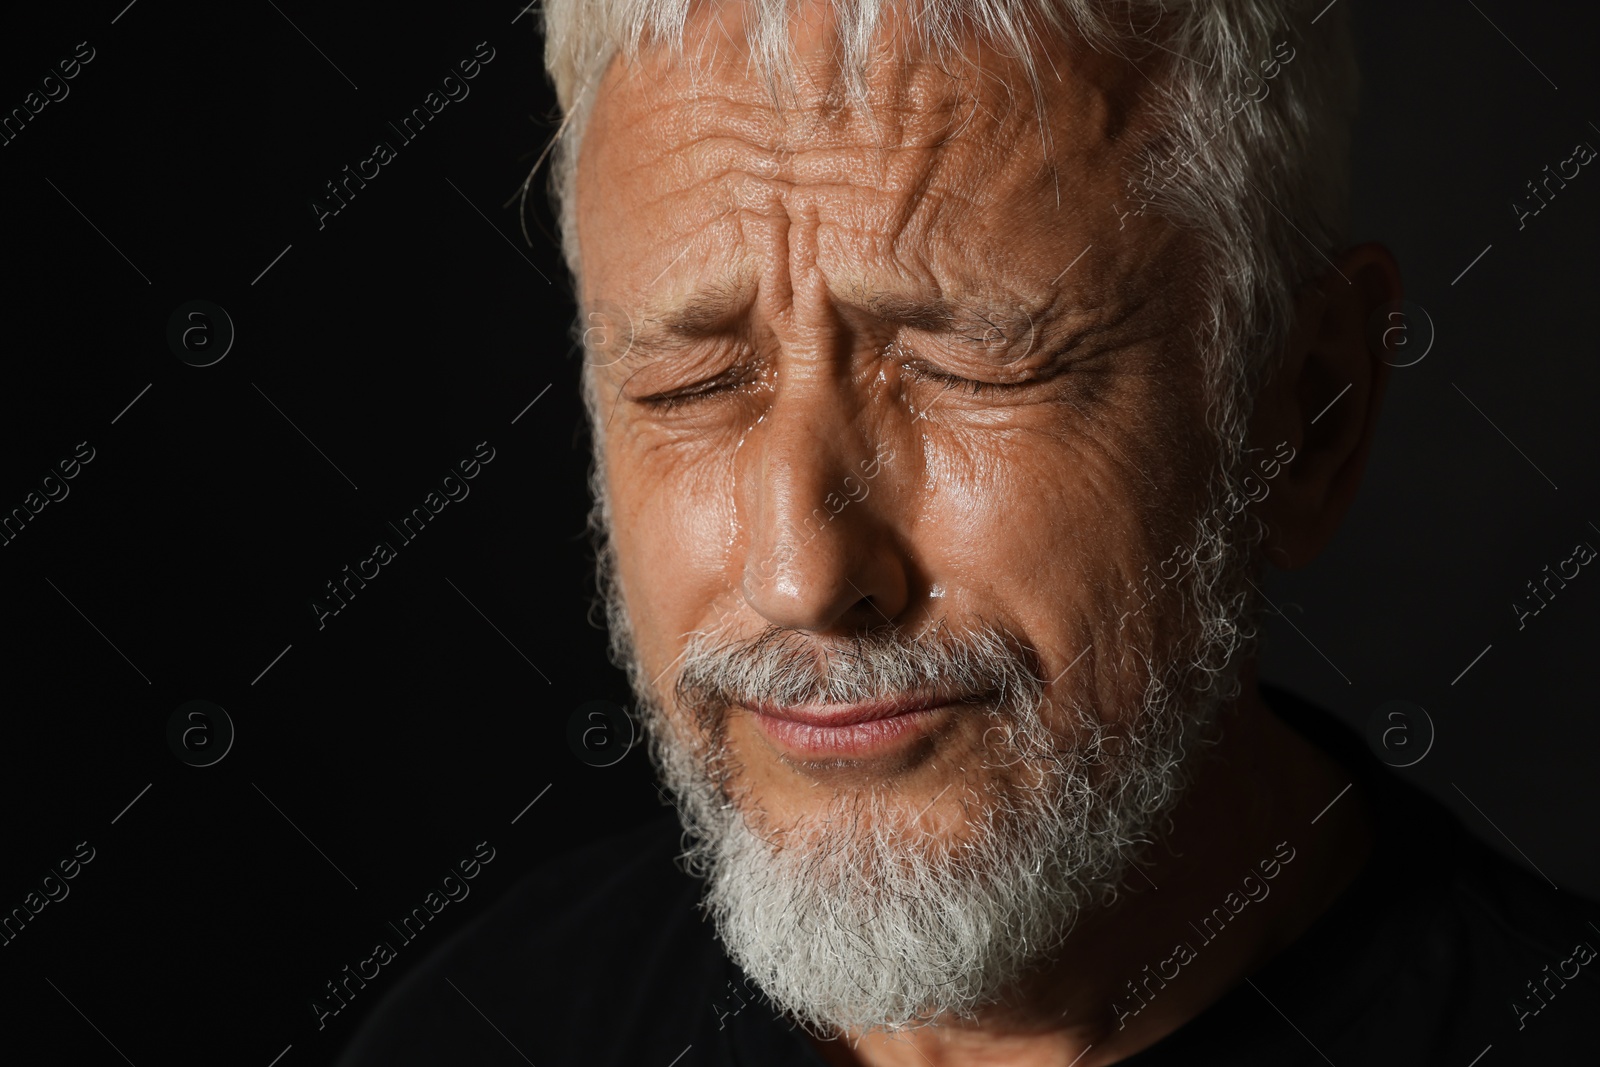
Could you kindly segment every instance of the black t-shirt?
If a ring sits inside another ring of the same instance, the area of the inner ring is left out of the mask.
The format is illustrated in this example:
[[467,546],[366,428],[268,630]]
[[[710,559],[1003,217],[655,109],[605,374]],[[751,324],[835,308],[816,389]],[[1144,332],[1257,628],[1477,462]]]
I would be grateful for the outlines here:
[[[1600,905],[1565,893],[1508,862],[1467,832],[1453,814],[1378,762],[1348,727],[1288,693],[1266,688],[1265,700],[1293,728],[1339,760],[1366,789],[1375,822],[1375,849],[1356,878],[1304,935],[1189,1023],[1123,1063],[1133,1067],[1292,1065],[1490,1067],[1600,1063],[1600,1036],[1591,1032],[1600,1006]],[[698,907],[701,884],[676,868],[681,830],[669,816],[564,857],[526,876],[488,911],[422,962],[367,1020],[340,1061],[341,1067],[492,1065],[555,1067],[819,1067],[824,1063],[790,1022],[778,1016],[727,957]]]

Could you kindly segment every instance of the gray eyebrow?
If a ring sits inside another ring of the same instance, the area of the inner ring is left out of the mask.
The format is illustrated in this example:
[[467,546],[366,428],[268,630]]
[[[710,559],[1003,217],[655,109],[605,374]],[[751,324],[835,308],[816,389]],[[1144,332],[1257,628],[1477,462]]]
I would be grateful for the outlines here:
[[659,323],[662,329],[686,336],[700,336],[712,332],[726,321],[745,309],[753,302],[755,294],[750,286],[733,283],[715,283],[697,290],[681,303],[672,306],[646,309],[646,322]]
[[[1043,318],[1020,306],[1004,306],[978,301],[958,301],[942,297],[864,290],[853,286],[840,304],[883,322],[924,332],[954,335],[973,344],[991,348],[1008,348],[1045,325]],[[633,324],[630,351],[645,355],[663,355],[679,350],[694,340],[713,335],[749,308],[756,298],[753,285],[728,282],[707,285],[673,304],[658,304],[642,309]]]
[[981,303],[963,303],[939,297],[923,297],[889,293],[874,293],[862,300],[861,307],[875,318],[924,332],[958,334],[979,343],[991,343],[988,339],[998,332],[998,343],[1009,343],[1031,331],[1036,320],[1023,308],[1007,308]]
[[630,352],[663,353],[674,351],[690,341],[711,335],[752,304],[755,294],[751,286],[734,283],[713,283],[694,291],[675,304],[655,303],[639,309],[636,317],[630,315]]

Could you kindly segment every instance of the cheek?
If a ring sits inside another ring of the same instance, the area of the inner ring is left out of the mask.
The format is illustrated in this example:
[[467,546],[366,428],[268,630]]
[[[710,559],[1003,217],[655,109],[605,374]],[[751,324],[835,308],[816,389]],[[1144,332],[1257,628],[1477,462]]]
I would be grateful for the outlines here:
[[725,603],[733,516],[727,460],[703,449],[634,449],[610,446],[606,457],[619,577],[640,653],[647,665],[659,659],[652,676],[679,651],[683,634],[713,625],[717,619],[705,617],[712,605]]
[[920,510],[917,541],[943,564],[945,584],[969,592],[973,612],[1010,619],[1040,644],[1045,667],[1065,653],[1061,669],[1088,640],[1099,640],[1106,615],[1115,623],[1114,603],[1107,596],[1126,566],[1124,555],[1137,555],[1140,542],[1134,497],[1125,475],[1099,453],[1062,437],[1029,433],[1001,435],[966,448],[932,449],[926,468],[928,493]]
[[[1190,473],[1175,468],[1153,473],[1155,488],[1130,461],[1135,442],[1098,440],[1070,425],[1066,431],[1007,434],[965,445],[929,443],[917,541],[932,557],[941,560],[949,587],[962,592],[945,607],[1007,622],[1035,647],[1057,703],[1081,702],[1094,707],[1103,721],[1112,722],[1134,712],[1145,682],[1146,658],[1174,644],[1184,616],[1177,609],[1178,586],[1145,579],[1181,541],[1183,521],[1177,488]],[[1059,674],[1089,650],[1067,678]]]
[[1102,585],[1126,554],[1139,555],[1145,541],[1142,509],[1148,498],[1147,485],[1108,451],[1069,426],[1061,433],[1032,431],[998,434],[960,444],[931,442],[927,451],[924,501],[919,527],[944,545],[946,558],[958,563],[975,585],[1009,585],[1015,590],[1038,588],[1037,596],[1054,599],[1058,605],[1077,605],[1084,593]]

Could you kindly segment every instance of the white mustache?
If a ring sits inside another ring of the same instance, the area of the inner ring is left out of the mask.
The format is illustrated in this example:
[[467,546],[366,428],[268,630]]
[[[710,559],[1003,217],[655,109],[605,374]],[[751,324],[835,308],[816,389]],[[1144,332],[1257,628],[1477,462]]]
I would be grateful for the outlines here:
[[1044,686],[1035,651],[998,626],[982,622],[956,635],[941,623],[932,636],[909,636],[897,629],[863,631],[844,644],[821,646],[802,632],[771,626],[754,638],[735,642],[704,631],[690,636],[673,689],[678,704],[714,716],[732,705],[769,704],[851,704],[900,698],[910,694],[937,694],[955,700],[992,699],[1003,705],[1041,698]]

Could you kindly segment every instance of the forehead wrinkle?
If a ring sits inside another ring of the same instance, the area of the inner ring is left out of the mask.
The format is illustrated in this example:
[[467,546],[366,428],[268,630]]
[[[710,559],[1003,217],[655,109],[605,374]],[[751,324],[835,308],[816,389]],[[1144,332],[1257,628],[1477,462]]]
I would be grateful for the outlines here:
[[[870,122],[858,106],[813,98],[776,115],[760,84],[741,78],[695,80],[690,94],[680,94],[685,79],[669,70],[635,84],[612,112],[614,140],[608,156],[627,166],[629,180],[611,185],[629,201],[656,205],[672,228],[696,243],[732,211],[737,232],[733,251],[720,251],[709,269],[724,272],[736,261],[744,275],[763,271],[749,260],[765,237],[745,225],[758,216],[806,219],[806,207],[826,209],[807,221],[823,275],[865,250],[855,235],[866,235],[870,272],[941,291],[928,260],[941,257],[941,273],[950,292],[973,292],[998,279],[1006,288],[1043,286],[1071,256],[1043,271],[1043,264],[1015,262],[1003,234],[1050,225],[1059,217],[1046,211],[1052,163],[1102,168],[1135,101],[1117,97],[1118,81],[1092,60],[1067,65],[1088,75],[1047,87],[1056,124],[1071,132],[1047,152],[1038,139],[1010,136],[1033,123],[1033,109],[1021,105],[1000,72],[985,64],[959,78],[927,61],[908,63],[891,78],[875,78],[873,111]],[[1033,218],[976,213],[1003,224],[996,230],[972,225],[973,210],[1025,199]],[[1096,174],[1086,174],[1085,191],[1103,192]],[[631,272],[641,284],[656,275],[656,268]],[[664,248],[655,261],[670,266],[675,248]],[[627,270],[629,255],[612,256],[613,269]],[[725,200],[707,193],[715,188],[727,192]],[[642,148],[648,160],[633,163]]]
[[[981,69],[978,82],[953,78],[944,70],[926,62],[907,64],[896,83],[897,98],[874,105],[875,121],[867,124],[858,108],[850,107],[842,119],[827,101],[806,101],[777,117],[756,87],[744,82],[704,89],[677,104],[659,102],[670,98],[670,86],[654,84],[655,100],[647,107],[640,100],[619,128],[641,134],[641,140],[667,144],[633,169],[658,172],[664,180],[685,168],[672,166],[674,153],[690,160],[690,171],[704,168],[694,164],[698,156],[715,156],[727,168],[739,168],[771,178],[802,182],[837,176],[839,158],[849,150],[871,149],[854,169],[883,186],[897,155],[909,149],[936,149],[971,143],[974,136],[993,141],[1013,141],[1007,134],[1031,121],[1025,108],[1013,107],[996,116],[982,98],[1010,88],[993,70]],[[1121,124],[1100,93],[1093,93],[1088,126],[1107,136]],[[1041,145],[1037,167],[1047,177],[1054,161]],[[914,197],[928,186],[933,176],[925,172],[909,191]],[[959,107],[959,125],[952,120]]]
[[[1007,342],[1048,322],[1052,299],[1000,302],[986,296],[943,297],[947,287],[932,277],[930,260],[961,247],[959,217],[983,206],[980,201],[956,189],[923,192],[936,176],[936,151],[909,148],[893,155],[908,157],[908,169],[915,169],[907,195],[886,199],[874,197],[872,184],[840,183],[795,185],[732,171],[709,177],[687,193],[692,203],[707,182],[744,182],[755,195],[744,195],[738,212],[809,218],[824,253],[823,275],[837,274],[826,261],[850,262],[860,250],[860,237],[871,246],[867,261],[887,266],[909,284],[904,295],[883,294],[893,283],[884,279],[847,281],[845,302],[870,315],[930,331],[971,333],[987,339],[978,342],[994,347],[993,332],[998,329]],[[641,317],[660,325],[638,343],[641,350],[678,348],[674,340],[715,332],[713,327],[735,317],[726,297],[737,292],[746,303],[749,287],[713,280],[682,301],[653,301]],[[914,260],[922,269],[894,269]],[[906,248],[933,237],[933,246]],[[820,203],[829,207],[824,217],[815,217]],[[960,273],[981,274],[962,262]],[[940,295],[926,298],[929,288]],[[830,278],[830,291],[840,288]],[[958,224],[944,226],[947,217]],[[830,238],[841,231],[847,238]]]
[[[976,88],[971,79],[951,72],[933,56],[885,56],[873,66],[869,90],[875,98],[867,111],[841,94],[837,73],[824,62],[802,65],[804,86],[777,111],[761,85],[732,56],[706,64],[677,64],[661,52],[647,52],[620,73],[621,62],[603,79],[602,90],[637,89],[635,114],[623,128],[647,124],[651,129],[635,133],[657,133],[666,125],[681,129],[686,139],[694,137],[702,117],[722,129],[733,127],[748,141],[779,150],[800,140],[815,144],[857,143],[863,130],[877,143],[886,144],[883,134],[892,132],[903,142],[907,129],[948,130],[952,111],[970,102]],[[661,110],[670,114],[664,125]]]
[[[971,240],[970,218],[984,214],[996,199],[1013,199],[1020,183],[1004,175],[1004,159],[990,157],[997,163],[974,173],[960,173],[962,187],[939,181],[945,169],[943,153],[925,149],[900,150],[871,164],[829,165],[828,170],[856,171],[842,180],[793,183],[750,174],[738,165],[700,176],[693,186],[665,190],[643,203],[663,206],[667,214],[682,218],[699,215],[679,230],[690,245],[704,237],[709,228],[736,214],[739,233],[735,246],[746,251],[726,250],[721,259],[744,259],[750,248],[743,221],[748,216],[795,219],[809,217],[824,263],[850,260],[865,252],[870,260],[901,265],[941,257],[955,260],[964,273],[1013,273],[1000,264],[980,262],[1000,251]],[[1045,174],[1027,175],[1022,184],[1043,186],[1049,180]],[[1053,217],[1041,214],[1034,225],[1048,226]],[[818,160],[806,169],[820,172],[824,162]],[[708,197],[711,189],[722,190],[724,197]]]
[[929,272],[920,272],[899,287],[887,279],[848,275],[828,279],[839,303],[873,319],[917,332],[957,339],[993,353],[1009,352],[1024,340],[1031,349],[1051,343],[1055,334],[1084,326],[1103,308],[1078,301],[1064,301],[1054,292],[1031,297],[997,286],[967,286],[956,280],[942,279]]
[[[709,108],[713,123],[729,124],[728,109],[744,117],[746,140],[779,150],[798,133],[817,141],[820,135],[862,125],[881,133],[884,119],[899,119],[897,133],[903,141],[907,119],[925,129],[936,116],[948,131],[950,112],[960,104],[968,105],[967,123],[981,111],[998,133],[1017,124],[1033,125],[1035,113],[1018,94],[1032,96],[1032,87],[1005,75],[1016,73],[1011,57],[982,46],[952,68],[938,51],[882,54],[869,68],[866,87],[871,98],[870,113],[840,93],[839,73],[824,48],[799,63],[800,82],[793,97],[777,110],[761,81],[749,76],[752,57],[730,38],[723,38],[730,47],[698,61],[678,62],[663,48],[648,49],[634,61],[617,64],[602,82],[638,78],[658,104],[637,117],[639,121],[659,120],[658,107],[686,116],[678,121],[692,125],[696,116]],[[1125,91],[1141,73],[1127,61],[1098,54],[1046,37],[1042,51],[1046,68],[1056,75],[1040,85],[1049,98],[1066,92],[1097,98],[1096,130],[1104,138],[1114,141],[1133,103]],[[1074,73],[1085,75],[1073,84],[1061,77],[1058,60]],[[1041,127],[1041,149],[1047,155],[1053,129]],[[988,106],[992,102],[1003,104],[998,115]]]

